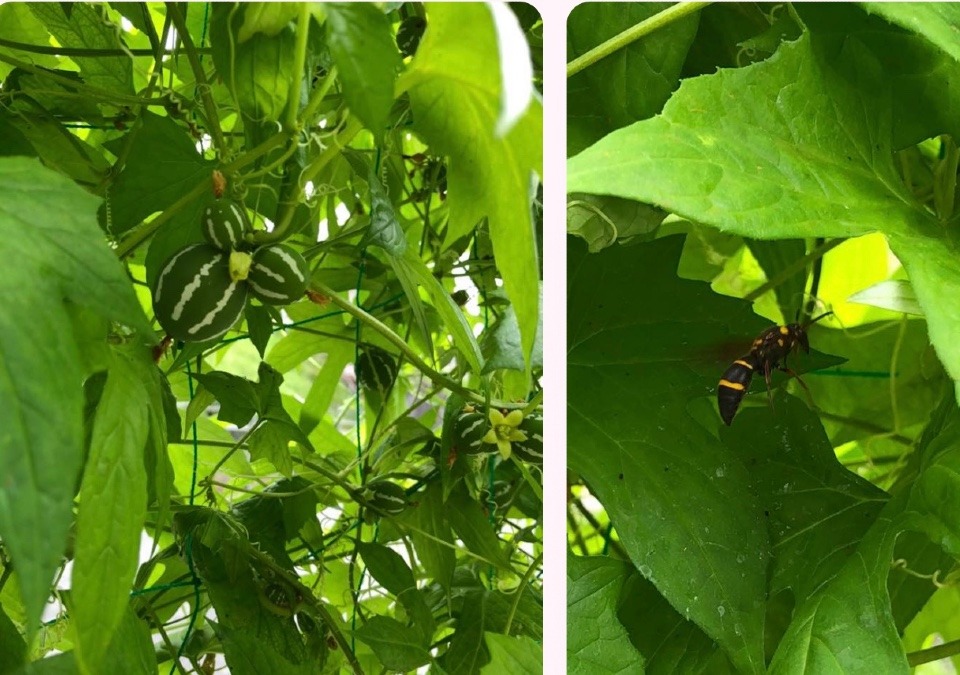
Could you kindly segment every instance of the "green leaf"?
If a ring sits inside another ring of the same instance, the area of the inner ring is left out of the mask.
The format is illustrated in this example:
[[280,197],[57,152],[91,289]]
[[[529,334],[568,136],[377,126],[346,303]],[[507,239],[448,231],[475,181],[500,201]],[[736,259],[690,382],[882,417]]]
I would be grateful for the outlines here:
[[[483,372],[488,373],[498,369],[506,369],[524,371],[525,367],[520,335],[519,327],[513,307],[509,306],[494,329],[492,335],[492,354],[484,365]],[[537,333],[530,364],[534,368],[543,368],[543,330],[542,315],[543,299],[541,286],[540,295],[541,316],[537,328]]]
[[108,3],[111,8],[119,13],[125,18],[139,31],[146,34],[152,27],[150,15],[149,8],[145,5],[114,1]]
[[310,489],[312,483],[301,477],[297,476],[279,481],[259,495],[246,500],[234,507],[233,512],[248,531],[251,541],[267,553],[282,566],[293,569],[294,565],[286,551],[286,542],[296,538],[301,528],[308,522],[316,519],[317,500],[316,493]]
[[[27,44],[44,44],[49,38],[48,32],[40,21],[32,13],[27,3],[5,3],[0,6],[0,37],[10,41],[19,42]],[[59,64],[59,59],[55,56],[23,51],[0,45],[0,54],[4,54],[21,61],[45,68],[56,68]],[[0,63],[0,79],[6,76],[12,67],[4,63]]]
[[543,672],[543,647],[532,639],[526,636],[514,637],[489,632],[484,636],[490,652],[491,661],[481,670],[481,675],[497,675],[501,673],[509,673],[513,675],[538,675]]
[[401,59],[393,34],[390,20],[382,10],[372,3],[323,3],[326,14],[327,43],[343,87],[344,96],[350,109],[379,140],[383,137],[389,112],[394,99],[394,86]]
[[[879,65],[879,75],[896,90],[891,101],[894,111],[896,147],[900,148],[926,139],[940,133],[949,133],[956,139],[960,133],[956,112],[960,104],[960,93],[943,87],[955,78],[960,50],[954,37],[960,21],[957,9],[949,4],[932,3],[923,5],[912,12],[896,3],[884,8],[884,3],[864,3],[840,12],[799,12],[800,17],[819,31],[831,36],[831,40],[854,40],[868,50],[875,69]],[[864,17],[863,11],[878,17]],[[855,69],[865,64],[855,64]],[[924,77],[916,77],[919,71]]]
[[567,570],[568,662],[567,669],[569,674],[630,673],[643,674],[643,658],[630,642],[626,630],[617,618],[616,605],[626,579],[632,570],[631,566],[619,560],[598,557],[592,558],[568,557]]
[[429,663],[431,659],[430,654],[420,641],[418,632],[413,628],[405,626],[394,619],[383,616],[373,616],[365,624],[355,631],[356,638],[369,645],[385,668],[398,671],[409,671]]
[[230,557],[234,546],[215,546],[215,542],[210,542],[217,552],[194,538],[192,549],[197,570],[204,581],[211,601],[217,613],[216,631],[222,642],[224,654],[231,673],[238,675],[257,675],[263,673],[288,673],[292,675],[310,675],[319,671],[318,656],[308,651],[294,621],[289,617],[281,617],[269,611],[265,605],[263,581],[255,579],[246,556],[236,566]]
[[48,594],[48,586],[60,562],[72,513],[72,502],[82,455],[83,370],[80,351],[73,339],[73,323],[64,300],[131,326],[145,335],[151,332],[120,264],[103,241],[94,216],[98,201],[65,178],[25,158],[0,158],[0,259],[7,261],[4,274],[0,276],[0,293],[5,299],[0,310],[0,405],[11,422],[0,439],[0,465],[5,467],[6,479],[0,491],[0,535],[16,564],[31,636]]
[[144,458],[148,482],[148,506],[156,511],[153,528],[158,531],[164,528],[169,514],[170,500],[174,487],[174,472],[168,453],[168,442],[178,440],[182,437],[179,414],[175,397],[170,390],[169,383],[153,362],[146,359],[137,359],[132,362],[138,372],[138,376],[144,384],[149,400],[149,413],[150,427]]
[[474,373],[481,372],[483,363],[480,349],[476,339],[461,309],[452,299],[450,294],[430,271],[424,262],[411,251],[407,251],[403,258],[397,261],[394,268],[399,272],[399,268],[403,268],[413,279],[415,284],[422,286],[428,293],[435,309],[440,315],[456,346]]
[[421,494],[418,508],[408,509],[397,518],[401,523],[409,523],[411,530],[411,538],[416,549],[418,558],[429,576],[444,588],[449,588],[452,580],[456,563],[456,558],[450,526],[445,517],[446,507],[443,501],[442,487],[438,482],[434,482]]
[[786,634],[778,646],[768,671],[772,675],[803,672],[830,673],[875,673],[905,674],[910,672],[900,639],[892,617],[886,586],[895,540],[900,528],[895,525],[892,516],[902,509],[902,505],[892,501],[886,509],[891,515],[881,514],[838,575],[804,602],[798,603]]
[[250,3],[244,14],[244,20],[237,36],[237,41],[241,43],[245,42],[257,33],[263,33],[269,37],[277,34],[298,17],[302,3],[274,3],[260,2],[258,3]]
[[75,675],[80,672],[76,664],[73,652],[66,652],[26,664],[22,669],[15,671],[17,675]]
[[143,458],[149,431],[148,416],[152,402],[140,378],[140,371],[129,362],[134,359],[148,357],[142,350],[139,354],[114,352],[94,422],[89,455],[81,486],[73,574],[71,615],[77,632],[77,653],[84,666],[94,672],[101,670],[113,632],[123,617],[138,561],[141,533],[146,515],[147,478]]
[[411,588],[416,588],[412,572],[400,555],[388,547],[374,543],[359,543],[357,549],[368,571],[387,591],[396,596]]
[[[912,625],[919,614],[926,614],[926,604],[938,595],[939,589],[929,581],[955,565],[954,559],[937,544],[932,542],[921,532],[910,530],[900,533],[893,556],[894,561],[905,561],[905,566],[901,567],[899,563],[894,565],[887,583],[891,601],[891,607],[897,629],[902,635],[907,627]],[[923,646],[917,642],[911,646],[909,639],[904,635],[905,649],[909,652],[919,649]],[[956,632],[954,636],[945,636],[945,641],[960,637],[960,632]]]
[[453,674],[475,673],[489,661],[490,657],[484,638],[486,633],[504,633],[508,617],[512,615],[511,634],[524,635],[542,641],[542,624],[543,610],[542,601],[529,593],[523,593],[515,605],[515,596],[483,588],[475,578],[471,582],[454,588],[454,596],[462,599],[455,632],[442,664],[446,671]]
[[922,447],[921,471],[911,489],[908,505],[916,525],[934,542],[955,558],[960,558],[960,511],[955,498],[960,486],[960,417],[956,410],[952,410],[938,434]]
[[109,167],[101,155],[82,140],[74,136],[60,123],[48,116],[41,114],[36,114],[28,117],[3,110],[0,114],[0,122],[4,122],[7,129],[15,132],[32,147],[33,151],[42,159],[45,165],[66,175],[79,183],[90,185],[97,185],[102,181]]
[[[761,506],[749,491],[750,475],[735,454],[723,446],[701,424],[692,424],[688,408],[693,400],[713,392],[720,374],[768,324],[751,313],[748,304],[713,294],[707,284],[676,279],[683,238],[670,237],[631,247],[611,247],[597,254],[586,254],[582,243],[571,241],[568,250],[568,464],[583,477],[607,511],[632,562],[682,614],[699,625],[744,672],[760,672],[763,667],[763,612],[769,544]],[[727,340],[744,344],[729,357],[713,352],[712,346]],[[704,424],[721,424],[715,412]],[[791,367],[802,372],[804,362],[798,359]],[[657,411],[639,416],[637,410]]]
[[370,224],[367,236],[370,243],[384,249],[392,258],[401,257],[407,248],[407,242],[405,234],[398,221],[392,204],[378,176],[371,167],[368,179],[368,184],[370,189],[371,205]]
[[617,242],[626,243],[637,237],[651,238],[666,216],[660,209],[635,201],[599,195],[581,194],[569,194],[567,206],[567,233],[581,237],[586,241],[591,253],[597,252]]
[[[432,343],[429,325],[426,317],[425,304],[419,294],[418,286],[413,265],[409,263],[407,258],[390,257],[389,262],[408,300],[417,327],[426,344],[431,345],[432,352]],[[416,258],[412,254],[409,259]]]
[[27,647],[23,637],[8,615],[0,604],[0,667],[4,673],[9,672],[24,664],[27,652]]
[[309,443],[299,428],[290,420],[281,420],[265,419],[248,439],[251,461],[263,458],[269,460],[284,476],[292,476],[293,467],[289,445],[290,441],[304,442],[305,446]]
[[[725,655],[717,646],[697,625],[683,617],[659,592],[656,587],[635,570],[623,581],[623,588],[617,603],[617,617],[627,631],[631,642],[645,659],[644,666],[646,672],[650,674],[690,673],[733,674],[735,670]],[[768,611],[768,618],[765,629],[773,632]]]
[[313,447],[308,438],[290,416],[283,405],[279,389],[284,377],[265,362],[261,362],[258,369],[259,381],[255,383],[239,376],[217,371],[193,376],[220,401],[219,419],[243,428],[256,414],[259,418],[257,427],[247,440],[252,459],[266,458],[282,473],[288,476],[292,475],[292,463],[288,442],[293,441],[312,451]]
[[781,280],[781,273],[806,255],[806,247],[804,241],[797,239],[767,241],[748,239],[745,243],[769,280],[780,279],[774,290],[784,322],[794,322],[806,302],[804,295],[807,279],[805,270],[801,269]]
[[398,602],[403,605],[414,625],[419,630],[422,646],[429,646],[435,627],[435,622],[422,594],[417,588],[413,573],[399,554],[386,546],[374,543],[358,543],[357,550],[362,558],[367,571],[390,593],[397,597]]
[[463,606],[457,618],[456,628],[442,662],[445,671],[451,675],[473,675],[485,664],[489,662],[489,653],[484,642],[484,628],[502,629],[504,625],[493,626],[487,611],[487,606],[492,596],[490,592],[483,590],[474,590],[464,595]]
[[160,373],[159,369],[154,368],[155,378],[160,397],[162,401],[161,405],[164,411],[164,416],[166,431],[166,438],[172,440],[177,440],[182,438],[182,426],[176,398],[172,392],[169,381]]
[[245,426],[261,408],[261,402],[254,383],[244,378],[224,372],[216,371],[209,373],[197,373],[192,376],[197,381],[219,401],[220,407],[217,417],[222,421],[234,424],[239,427]]
[[479,503],[469,497],[465,490],[461,489],[452,493],[446,503],[446,515],[450,525],[469,550],[486,561],[505,570],[510,570],[509,561],[490,522]]
[[[13,70],[4,82],[4,90],[10,94],[9,110],[24,115],[26,122],[31,117],[43,117],[50,119],[70,120],[75,119],[94,125],[102,125],[106,121],[97,104],[96,99],[90,98],[78,100],[75,90],[54,77],[65,79],[79,85],[83,82],[78,72],[60,69],[51,69],[47,71],[28,71],[17,68]],[[91,153],[100,165],[106,165],[106,160],[97,152]],[[64,136],[70,137],[69,132],[64,132]]]
[[348,364],[352,363],[355,356],[355,345],[344,342],[335,342],[326,350],[326,358],[320,371],[314,379],[301,409],[299,423],[304,432],[309,435],[326,414],[329,409],[344,370]]
[[[98,49],[123,49],[120,28],[109,21],[105,4],[96,5],[87,3],[72,4],[69,18],[65,15],[63,7],[58,3],[29,3],[29,7],[36,17],[41,20],[60,45],[73,48]],[[120,94],[130,95],[134,94],[132,59],[126,56],[71,56],[72,60],[78,65],[82,76],[88,84]]]
[[950,56],[956,61],[960,61],[960,49],[955,38],[956,27],[960,24],[960,10],[948,3],[937,3],[911,8],[900,3],[865,2],[862,6],[867,12],[881,16],[892,23],[899,25],[923,37],[935,46]]
[[[110,231],[115,234],[124,233],[155,212],[162,211],[203,182],[208,181],[215,163],[205,159],[198,153],[190,135],[171,118],[144,111],[141,115],[141,123],[128,133],[134,135],[132,142],[125,139],[106,144],[112,151],[120,152],[121,143],[130,142],[129,156],[122,170],[108,190],[108,205],[111,224]],[[190,241],[198,241],[200,237],[200,210],[204,207],[201,199],[186,208],[182,220],[176,219],[167,223],[163,229],[177,231],[194,228],[197,236]],[[156,260],[156,268],[148,264],[148,283],[152,283],[154,277],[167,256],[174,251],[172,247],[161,260]],[[177,239],[180,245],[188,242]]]
[[269,309],[265,306],[248,303],[245,310],[246,321],[250,339],[256,348],[261,357],[264,358],[266,353],[266,348],[273,331],[273,323],[271,314]]
[[[831,417],[823,421],[833,446],[864,438],[864,430],[846,421],[870,419],[898,419],[902,429],[923,424],[942,396],[942,390],[948,380],[930,345],[924,321],[911,320],[904,322],[872,323],[849,330],[833,330],[822,326],[811,327],[810,340],[817,348],[829,353],[842,354],[847,360],[841,367],[821,371],[822,376],[805,378],[817,406],[832,413]],[[896,401],[890,395],[890,356],[895,350],[899,355],[896,377]]]
[[[953,397],[949,396],[933,416],[915,454],[919,459],[919,473],[913,481],[905,480],[894,498],[889,501],[864,536],[848,554],[846,562],[818,584],[806,600],[798,603],[788,629],[770,665],[770,673],[799,672],[863,672],[908,673],[908,664],[893,614],[887,586],[896,539],[905,528],[920,529],[955,557],[960,549],[960,511],[954,503],[960,457],[957,442],[960,420]],[[819,557],[815,551],[806,561]]]
[[[869,53],[862,50],[831,56],[816,50],[810,33],[780,47],[775,58],[747,67],[685,81],[658,117],[615,131],[568,162],[568,190],[613,195],[658,205],[689,220],[753,238],[852,237],[875,229],[883,232],[904,266],[929,323],[931,340],[955,384],[960,380],[960,313],[952,299],[960,296],[960,269],[945,231],[903,185],[893,161],[892,101],[898,97]],[[755,97],[729,107],[729,102],[747,90],[780,91],[781,97]],[[920,130],[932,136],[940,131],[928,126]],[[841,73],[856,70],[857,81]]]
[[217,400],[217,396],[202,385],[197,388],[195,394],[188,404],[185,414],[185,427],[188,428],[206,411],[209,406]]
[[98,672],[123,673],[148,673],[156,669],[157,658],[151,637],[150,627],[144,620],[137,616],[129,604],[122,616],[119,624],[113,633],[104,663],[103,670]]
[[[9,113],[5,112],[0,117],[0,138],[3,142],[0,146],[0,156],[17,156],[36,157],[38,153],[28,139],[26,134],[21,132],[17,127],[15,121],[8,119]],[[5,7],[10,7],[9,3],[0,6],[0,12]]]
[[457,5],[439,3],[428,6],[428,29],[408,70],[399,80],[399,89],[409,92],[416,131],[424,136],[438,153],[449,156],[447,175],[450,219],[445,242],[447,246],[471,232],[479,220],[487,215],[496,259],[506,292],[517,311],[525,357],[529,361],[535,340],[538,312],[539,265],[531,211],[535,174],[542,174],[542,109],[539,100],[534,100],[518,123],[503,138],[496,135],[501,99],[499,42],[489,7],[479,4]]
[[777,397],[774,404],[779,414],[772,420],[767,409],[755,408],[742,411],[736,423],[720,435],[724,444],[750,467],[751,490],[760,500],[768,525],[772,545],[777,554],[769,585],[771,596],[788,588],[799,603],[835,576],[851,555],[888,500],[886,493],[841,465],[815,414],[795,397]]
[[[269,351],[266,361],[280,373],[286,373],[316,354],[323,354],[341,347],[348,341],[352,342],[354,335],[354,326],[345,326],[342,316],[332,316],[310,323],[311,328],[333,336],[319,335],[298,331],[292,331],[283,336]],[[354,354],[354,345],[348,344],[351,360]]]
[[[567,79],[567,155],[575,155],[613,130],[657,114],[675,88],[699,23],[698,14],[672,21],[642,39],[634,41]],[[619,5],[610,3],[582,3],[573,8],[568,18],[566,35],[568,60],[572,60],[622,32],[670,7],[669,3],[635,3]],[[622,86],[624,82],[632,83],[629,87]]]
[[234,97],[244,118],[253,122],[272,122],[280,119],[286,108],[289,96],[300,96],[302,73],[295,72],[295,35],[292,26],[285,26],[275,35],[255,34],[243,42],[238,42],[238,35],[246,14],[252,9],[248,6],[223,3],[213,5],[210,27],[210,39],[214,62],[218,72]]
[[853,302],[918,316],[923,316],[923,310],[918,301],[909,280],[889,280],[887,281],[879,282],[849,297],[847,302]]

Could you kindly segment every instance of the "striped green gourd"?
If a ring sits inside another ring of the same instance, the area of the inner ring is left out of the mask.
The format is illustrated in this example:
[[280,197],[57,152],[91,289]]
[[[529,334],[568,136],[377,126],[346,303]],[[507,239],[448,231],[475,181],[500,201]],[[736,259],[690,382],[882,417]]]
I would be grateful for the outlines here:
[[383,514],[396,515],[404,511],[408,505],[405,489],[400,485],[388,480],[381,479],[372,481],[365,486],[364,496],[369,507]]
[[266,304],[285,305],[302,298],[305,294],[309,277],[309,269],[305,260],[297,251],[283,244],[273,244],[260,247],[253,254],[253,258],[247,279],[252,294]]
[[543,417],[541,412],[533,412],[522,420],[518,428],[527,436],[526,440],[511,443],[513,455],[525,462],[542,466],[543,462]]
[[220,338],[237,322],[244,308],[247,293],[246,282],[232,280],[229,268],[229,254],[207,244],[194,244],[181,249],[168,260],[159,273],[153,289],[153,303],[156,316],[162,327],[170,337],[184,341],[200,342]]
[[252,230],[244,208],[240,204],[228,199],[216,201],[208,205],[204,210],[201,221],[201,227],[204,237],[210,244],[223,251],[229,252],[240,247],[244,240],[244,236]]
[[360,353],[356,366],[357,378],[364,388],[385,394],[389,391],[397,375],[397,361],[388,351],[374,346],[365,347]]
[[454,425],[454,441],[453,446],[458,454],[473,455],[496,451],[496,445],[484,444],[482,439],[490,428],[490,424],[487,414],[479,409],[468,406],[456,419]]

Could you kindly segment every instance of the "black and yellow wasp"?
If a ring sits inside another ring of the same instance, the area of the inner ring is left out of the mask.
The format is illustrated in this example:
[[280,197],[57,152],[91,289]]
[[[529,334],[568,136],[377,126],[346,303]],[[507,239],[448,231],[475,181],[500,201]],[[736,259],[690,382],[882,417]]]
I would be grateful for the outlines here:
[[768,396],[772,402],[772,394],[770,390],[771,372],[778,369],[795,377],[809,395],[809,391],[800,377],[786,365],[786,358],[792,352],[801,348],[807,354],[810,348],[807,333],[809,326],[833,313],[827,312],[807,322],[770,327],[753,341],[749,353],[735,360],[722,375],[717,390],[718,402],[720,414],[725,424],[730,425],[749,387],[755,371],[761,371],[764,375],[767,386]]

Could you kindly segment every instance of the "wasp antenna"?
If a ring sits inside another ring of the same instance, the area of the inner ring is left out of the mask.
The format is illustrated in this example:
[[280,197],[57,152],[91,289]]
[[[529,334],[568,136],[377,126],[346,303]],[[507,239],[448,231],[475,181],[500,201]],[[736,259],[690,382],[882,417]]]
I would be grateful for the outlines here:
[[824,313],[808,321],[806,325],[808,326],[813,324],[830,315],[835,314],[832,310]]

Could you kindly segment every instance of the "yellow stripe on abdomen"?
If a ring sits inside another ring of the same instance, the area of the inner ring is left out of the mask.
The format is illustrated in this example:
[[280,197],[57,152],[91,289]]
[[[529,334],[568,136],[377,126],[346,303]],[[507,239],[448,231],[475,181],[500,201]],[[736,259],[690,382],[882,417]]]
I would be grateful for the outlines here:
[[723,387],[727,387],[733,389],[737,391],[744,391],[745,387],[743,384],[729,381],[730,380],[720,379],[719,386]]

